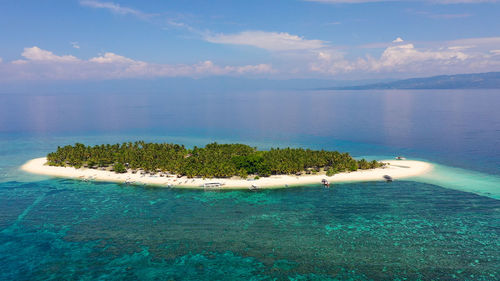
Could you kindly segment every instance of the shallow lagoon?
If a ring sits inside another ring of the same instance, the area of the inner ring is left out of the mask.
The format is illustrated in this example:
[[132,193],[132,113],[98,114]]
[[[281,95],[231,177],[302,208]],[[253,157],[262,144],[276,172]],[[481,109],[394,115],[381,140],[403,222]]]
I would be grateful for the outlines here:
[[2,196],[0,247],[3,279],[93,279],[97,278],[126,279],[203,279],[209,277],[214,280],[293,278],[322,279],[327,277],[360,280],[384,280],[397,278],[459,280],[498,280],[500,257],[500,201],[468,193],[441,188],[437,186],[405,181],[389,184],[381,182],[340,184],[334,188],[308,187],[284,190],[211,192],[133,187],[113,184],[87,183],[69,180],[49,180],[30,183],[7,182],[0,185]]
[[[319,92],[210,93],[120,96],[116,94],[94,95],[0,95],[0,251],[1,279],[163,279],[266,280],[274,278],[304,280],[319,279],[385,280],[389,279],[498,280],[500,273],[500,200],[500,156],[500,114],[495,111],[500,99],[500,91],[400,91],[378,92]],[[135,187],[105,183],[90,183],[28,175],[19,171],[18,166],[28,159],[41,156],[61,145],[78,141],[90,144],[127,141],[136,139],[184,143],[189,146],[212,142],[244,142],[264,148],[272,146],[299,146],[347,151],[356,156],[389,157],[400,154],[437,163],[435,171],[425,177],[388,184],[381,182],[339,184],[329,189],[313,186],[283,190],[211,192]]]

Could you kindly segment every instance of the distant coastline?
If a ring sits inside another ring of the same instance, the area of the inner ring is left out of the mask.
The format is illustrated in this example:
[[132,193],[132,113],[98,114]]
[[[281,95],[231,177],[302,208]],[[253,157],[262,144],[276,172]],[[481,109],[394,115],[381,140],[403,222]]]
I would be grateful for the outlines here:
[[321,184],[322,179],[327,179],[330,183],[343,182],[376,181],[383,181],[385,175],[391,176],[394,180],[407,178],[422,175],[432,170],[432,165],[426,162],[410,160],[382,160],[382,162],[389,164],[383,167],[373,169],[339,173],[332,176],[327,176],[323,173],[319,173],[315,175],[276,175],[249,180],[235,177],[229,178],[209,178],[211,179],[179,177],[172,175],[168,177],[161,177],[158,175],[131,173],[132,172],[118,173],[108,171],[85,168],[63,167],[50,166],[46,165],[47,161],[46,157],[40,157],[27,162],[20,168],[24,171],[35,174],[89,181],[100,181],[107,182],[126,183],[134,185],[150,185],[167,187],[190,188],[198,188],[203,189],[205,184],[214,183],[218,183],[222,185],[216,188],[223,189],[272,188],[279,188],[313,184]]
[[487,73],[461,74],[451,75],[443,75],[420,78],[413,78],[381,83],[375,83],[360,85],[347,86],[337,87],[321,88],[318,90],[389,90],[393,89],[396,90],[411,89],[415,90],[420,89],[422,90],[427,89],[429,90],[434,89],[500,89],[500,72],[489,72]]

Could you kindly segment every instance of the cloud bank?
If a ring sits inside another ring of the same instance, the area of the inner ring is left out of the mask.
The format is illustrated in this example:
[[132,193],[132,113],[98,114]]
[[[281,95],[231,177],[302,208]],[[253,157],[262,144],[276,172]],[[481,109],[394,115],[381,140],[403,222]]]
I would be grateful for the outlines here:
[[326,74],[334,75],[344,73],[385,73],[393,75],[399,73],[415,75],[446,74],[475,72],[500,71],[500,58],[495,56],[495,50],[491,50],[491,48],[500,44],[500,37],[486,38],[467,39],[444,42],[437,42],[427,43],[427,47],[418,47],[412,43],[408,43],[398,38],[381,53],[380,57],[374,57],[370,55],[349,60],[334,51],[332,56],[327,49],[317,53],[316,59],[311,62],[309,66],[311,71]]
[[275,72],[270,64],[263,64],[236,66],[223,66],[217,65],[210,61],[205,61],[194,64],[182,64],[174,65],[150,63],[125,57],[111,52],[107,52],[101,55],[86,60],[70,55],[57,55],[50,51],[35,46],[25,48],[21,55],[23,59],[15,60],[8,63],[4,63],[0,64],[1,81],[32,80],[81,80],[94,79],[101,80],[110,79],[133,78],[176,77],[178,76],[197,77],[220,75],[257,75]]
[[[354,46],[349,49],[366,50],[366,55],[355,57],[321,40],[310,40],[286,33],[262,32],[244,32],[232,35],[217,35],[209,39],[220,44],[234,44],[251,46],[269,51],[273,54],[272,65],[268,63],[235,66],[229,65],[218,65],[209,60],[193,64],[164,64],[147,62],[123,56],[112,52],[108,52],[86,59],[79,58],[70,54],[57,54],[35,46],[23,49],[20,59],[9,61],[0,61],[0,81],[45,80],[99,80],[133,78],[179,77],[234,76],[273,77],[277,78],[312,77],[333,78],[353,76],[364,77],[404,77],[479,72],[500,71],[500,37],[470,38],[450,41],[432,42],[411,42],[398,37],[391,42],[373,44],[376,51],[382,46],[384,51],[372,52],[365,46]],[[244,41],[249,38],[254,40]]]

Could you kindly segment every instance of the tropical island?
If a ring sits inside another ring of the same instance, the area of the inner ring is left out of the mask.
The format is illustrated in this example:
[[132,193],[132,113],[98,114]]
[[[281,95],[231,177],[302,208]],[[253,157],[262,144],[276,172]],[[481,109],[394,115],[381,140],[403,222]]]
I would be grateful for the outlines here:
[[98,180],[142,184],[191,187],[224,186],[236,188],[247,187],[272,187],[334,181],[380,180],[390,171],[399,177],[414,176],[429,170],[430,165],[424,162],[404,160],[393,163],[389,161],[368,161],[364,159],[357,160],[348,154],[335,151],[305,149],[301,148],[273,148],[264,151],[244,144],[219,144],[214,142],[202,147],[187,148],[183,145],[167,143],[147,143],[142,141],[117,144],[108,144],[89,146],[80,143],[59,147],[45,157],[34,159],[22,166],[23,170],[34,173],[87,180]]

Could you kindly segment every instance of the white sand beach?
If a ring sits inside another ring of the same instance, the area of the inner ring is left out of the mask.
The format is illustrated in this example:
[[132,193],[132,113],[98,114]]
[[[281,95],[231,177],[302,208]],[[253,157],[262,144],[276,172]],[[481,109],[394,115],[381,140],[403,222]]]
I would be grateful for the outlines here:
[[381,162],[388,163],[385,167],[367,170],[360,170],[353,172],[340,173],[329,177],[324,174],[294,176],[290,175],[280,175],[265,177],[255,180],[247,180],[239,178],[208,179],[196,178],[190,179],[186,177],[177,178],[176,176],[164,177],[157,175],[135,173],[129,172],[121,174],[109,171],[84,168],[77,169],[72,167],[57,167],[45,165],[47,159],[44,157],[30,160],[21,167],[22,170],[31,173],[65,178],[134,184],[139,185],[151,185],[190,188],[202,188],[205,183],[220,183],[222,186],[218,189],[242,189],[251,188],[253,185],[259,188],[277,188],[281,187],[314,184],[321,184],[322,179],[327,179],[330,183],[341,182],[372,181],[384,181],[384,175],[388,175],[395,180],[418,176],[426,173],[432,170],[432,165],[426,162],[411,160],[381,160]]

